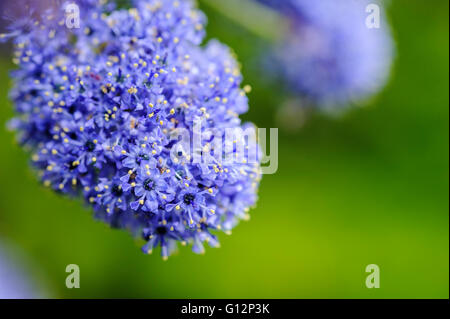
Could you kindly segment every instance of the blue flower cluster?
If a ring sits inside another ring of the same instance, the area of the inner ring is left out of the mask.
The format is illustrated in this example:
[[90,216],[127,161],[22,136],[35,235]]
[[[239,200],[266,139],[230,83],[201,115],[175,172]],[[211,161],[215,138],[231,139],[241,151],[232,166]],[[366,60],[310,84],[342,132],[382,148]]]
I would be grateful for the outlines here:
[[22,253],[16,246],[12,246],[7,242],[0,238],[0,299],[27,299],[48,298],[46,290],[42,285],[37,285],[38,283],[33,280],[30,271],[30,267],[24,267],[25,263],[30,263],[29,259],[22,255]]
[[[315,105],[323,107],[341,107],[353,102],[365,99],[376,93],[384,86],[389,76],[394,50],[390,31],[382,5],[378,1],[358,0],[322,0],[318,1],[302,0],[256,0],[284,14],[290,25],[289,33],[273,54],[273,59],[283,78],[287,79],[292,89],[302,95],[306,100]],[[369,3],[377,3],[381,10],[381,24],[379,29],[367,27],[366,20],[369,14],[365,9]]]
[[[226,128],[243,128],[239,115],[247,111],[248,103],[245,90],[241,88],[242,77],[238,65],[229,49],[215,40],[201,47],[205,34],[205,16],[188,0],[134,0],[130,9],[119,9],[106,0],[79,0],[81,28],[67,28],[68,18],[63,6],[47,12],[30,30],[15,30],[2,38],[13,37],[15,46],[14,61],[19,67],[12,74],[14,85],[11,94],[18,115],[10,124],[19,133],[19,141],[33,152],[32,160],[45,185],[60,193],[84,197],[94,208],[97,217],[115,227],[129,229],[133,234],[142,235],[146,242],[143,251],[147,254],[160,245],[163,258],[167,258],[180,242],[184,245],[192,242],[194,253],[204,253],[204,243],[218,247],[216,231],[230,232],[239,220],[248,218],[248,210],[255,205],[261,176],[259,163],[195,164],[190,153],[179,151],[175,157],[170,154],[177,141],[171,137],[179,128],[192,132],[195,121],[201,121],[203,131],[214,129],[218,137],[224,136]],[[201,142],[203,152],[213,152],[213,136]]]

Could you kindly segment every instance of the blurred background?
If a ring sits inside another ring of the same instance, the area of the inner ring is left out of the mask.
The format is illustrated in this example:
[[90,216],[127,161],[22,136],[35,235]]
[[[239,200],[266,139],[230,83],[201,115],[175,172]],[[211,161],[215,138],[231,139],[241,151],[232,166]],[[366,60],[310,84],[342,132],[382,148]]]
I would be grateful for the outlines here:
[[[231,236],[220,235],[221,249],[208,249],[205,256],[197,256],[184,247],[165,263],[158,255],[148,256],[141,253],[140,246],[127,232],[114,230],[92,218],[92,212],[80,202],[62,198],[41,186],[28,163],[29,156],[14,141],[14,136],[4,128],[14,112],[6,94],[10,86],[8,71],[14,67],[6,47],[0,53],[0,144],[0,242],[27,256],[10,267],[26,269],[28,279],[47,293],[35,296],[62,298],[449,298],[449,292],[449,28],[449,1],[400,0],[391,2],[388,11],[397,48],[397,55],[390,84],[364,108],[355,108],[336,117],[317,112],[296,132],[280,129],[278,174],[263,177],[257,209],[251,212],[251,221],[240,224]],[[209,18],[208,37],[219,39],[232,47],[242,63],[245,83],[253,86],[250,111],[244,118],[266,128],[280,127],[276,119],[277,107],[289,99],[282,84],[261,76],[258,58],[264,49],[262,40],[211,8],[200,3]],[[365,266],[376,263],[381,268],[381,289],[366,289]],[[65,284],[67,264],[80,265],[81,289],[67,289]],[[9,262],[16,259],[1,255],[0,267]],[[7,282],[0,277],[0,290],[6,289]]]

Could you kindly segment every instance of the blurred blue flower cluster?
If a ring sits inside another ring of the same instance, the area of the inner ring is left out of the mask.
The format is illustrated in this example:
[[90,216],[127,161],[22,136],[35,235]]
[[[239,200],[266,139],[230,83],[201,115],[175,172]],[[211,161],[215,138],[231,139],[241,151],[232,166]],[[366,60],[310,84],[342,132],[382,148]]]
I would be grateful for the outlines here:
[[[343,107],[349,104],[369,98],[384,86],[389,76],[394,53],[394,48],[390,30],[383,8],[379,2],[366,0],[322,0],[318,1],[302,0],[256,0],[261,3],[280,12],[289,21],[289,28],[288,33],[283,40],[273,51],[270,62],[276,66],[280,76],[288,82],[292,90],[302,96],[306,104],[327,108]],[[366,23],[372,13],[366,8],[370,4],[376,4],[380,10],[379,17],[381,22],[379,28],[370,28]]]
[[141,234],[146,241],[143,251],[150,254],[155,247],[160,246],[163,258],[167,258],[176,247],[176,243],[192,243],[194,252],[204,253],[203,243],[218,247],[215,231],[229,231],[242,219],[247,218],[249,209],[256,203],[260,174],[259,163],[197,164],[192,162],[190,152],[179,151],[174,158],[170,153],[176,142],[171,135],[179,129],[193,131],[194,122],[200,121],[204,132],[214,129],[215,135],[202,142],[200,153],[214,152],[215,138],[221,138],[227,128],[243,128],[239,115],[248,110],[248,100],[241,86],[242,79],[237,62],[228,48],[214,40],[203,47],[205,15],[195,8],[190,0],[134,0],[131,9],[117,9],[111,1],[79,0],[81,28],[67,26],[69,16],[62,5],[43,12],[41,19],[21,24],[17,23],[11,33],[1,35],[3,39],[13,38],[15,49],[13,62],[19,67],[11,74],[15,85],[10,93],[18,115],[9,125],[18,132],[20,143],[33,152],[33,163],[45,185],[62,194],[80,195],[94,207],[97,217],[115,227],[128,229],[135,234]]
[[29,267],[25,267],[24,264],[29,264],[29,260],[27,258],[23,258],[16,247],[11,246],[0,237],[0,299],[17,299],[44,298],[47,294],[46,289],[43,284],[39,287],[32,277],[29,271]]

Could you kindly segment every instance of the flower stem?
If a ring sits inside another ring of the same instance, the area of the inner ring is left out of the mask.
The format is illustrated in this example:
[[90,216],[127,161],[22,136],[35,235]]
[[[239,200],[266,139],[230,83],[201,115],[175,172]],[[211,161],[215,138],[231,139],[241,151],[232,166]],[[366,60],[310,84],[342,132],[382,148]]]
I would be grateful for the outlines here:
[[266,40],[273,42],[277,42],[282,39],[288,27],[284,18],[278,13],[259,4],[252,0],[198,0],[203,3],[252,33]]

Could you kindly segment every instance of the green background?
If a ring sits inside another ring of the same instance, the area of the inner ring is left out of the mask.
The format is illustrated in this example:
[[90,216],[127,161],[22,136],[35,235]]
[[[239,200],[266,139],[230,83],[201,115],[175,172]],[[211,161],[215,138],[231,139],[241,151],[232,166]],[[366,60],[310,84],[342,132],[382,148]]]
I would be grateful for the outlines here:
[[[110,229],[105,225],[92,219],[91,212],[79,202],[60,197],[41,187],[28,164],[28,155],[15,144],[12,132],[0,129],[0,236],[12,241],[34,261],[31,270],[48,288],[50,296],[60,298],[116,297],[165,298],[449,298],[449,64],[449,15],[448,1],[401,0],[392,2],[389,13],[398,47],[397,57],[390,85],[366,108],[354,109],[339,118],[315,114],[297,134],[279,130],[279,173],[263,178],[258,206],[252,213],[252,220],[239,225],[231,236],[220,235],[222,248],[208,249],[206,255],[197,256],[185,248],[165,262],[157,255],[147,256],[141,253],[140,246],[128,233]],[[277,127],[274,117],[277,107],[286,99],[281,86],[262,79],[254,61],[261,53],[261,43],[253,36],[215,12],[206,10],[209,17],[208,36],[216,37],[233,47],[242,63],[246,82],[252,84],[251,111],[244,117],[263,127]],[[12,66],[5,54],[0,60],[0,125],[4,126],[14,113],[6,97],[9,85],[8,71]],[[81,268],[81,288],[69,290],[65,286],[65,266],[74,263]],[[365,288],[365,266],[375,263],[381,268],[381,289]]]

